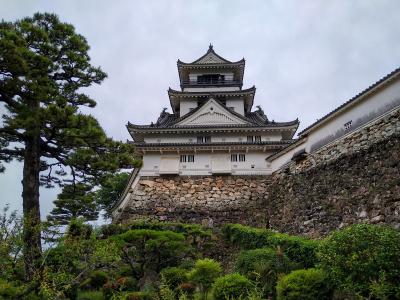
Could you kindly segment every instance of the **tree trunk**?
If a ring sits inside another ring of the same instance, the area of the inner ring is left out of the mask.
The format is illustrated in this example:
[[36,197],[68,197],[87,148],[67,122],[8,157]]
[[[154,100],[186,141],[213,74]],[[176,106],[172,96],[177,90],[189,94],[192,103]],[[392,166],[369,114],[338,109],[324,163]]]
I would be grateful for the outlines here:
[[23,200],[24,226],[23,230],[24,246],[23,251],[26,275],[27,279],[32,279],[39,269],[42,248],[41,247],[41,224],[40,215],[39,192],[40,155],[40,138],[39,131],[34,130],[29,134],[25,144],[24,164],[23,173],[23,178],[22,182],[23,188],[22,196]]

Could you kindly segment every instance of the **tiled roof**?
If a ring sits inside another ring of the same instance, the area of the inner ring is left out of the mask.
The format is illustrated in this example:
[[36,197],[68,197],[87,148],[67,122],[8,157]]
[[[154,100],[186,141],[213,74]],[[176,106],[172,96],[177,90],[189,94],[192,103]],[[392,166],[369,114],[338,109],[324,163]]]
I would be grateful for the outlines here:
[[350,99],[338,107],[307,127],[297,134],[299,135],[299,136],[310,130],[312,128],[321,123],[328,118],[345,107],[357,100],[364,95],[371,91],[382,83],[389,79],[391,79],[395,77],[396,76],[400,75],[400,68],[398,68],[393,71],[382,78],[367,88]]
[[[223,104],[217,100],[216,101],[222,106],[233,114],[237,117],[247,122],[249,124],[227,125],[217,125],[217,127],[281,127],[289,126],[298,125],[299,123],[298,119],[288,122],[281,122],[269,121],[264,113],[260,107],[257,111],[246,113],[244,116],[228,108]],[[202,125],[188,126],[180,126],[176,124],[192,115],[200,109],[205,103],[204,103],[191,111],[185,115],[181,117],[177,114],[171,114],[167,112],[163,111],[158,119],[156,123],[152,123],[149,125],[137,125],[128,123],[128,128],[135,128],[139,129],[150,128],[195,128],[216,127],[216,125],[211,125],[206,126]]]
[[[178,60],[177,64],[182,66],[183,65],[194,65],[199,64],[204,65],[200,63],[199,62],[209,54],[211,53],[217,57],[223,62],[219,63],[213,63],[216,64],[232,64],[245,63],[244,57],[243,59],[236,62],[232,62],[228,60],[217,54],[214,50],[212,45],[210,43],[208,51],[202,56],[194,61],[190,63],[186,63],[179,60]],[[212,65],[214,64],[209,64]],[[208,65],[207,63],[206,65]]]
[[221,142],[199,143],[195,143],[191,142],[183,143],[147,143],[143,142],[133,143],[137,146],[142,147],[150,147],[177,146],[215,146],[236,145],[289,145],[296,141],[297,140],[282,140],[278,141],[257,141],[249,142],[245,141],[239,142]]

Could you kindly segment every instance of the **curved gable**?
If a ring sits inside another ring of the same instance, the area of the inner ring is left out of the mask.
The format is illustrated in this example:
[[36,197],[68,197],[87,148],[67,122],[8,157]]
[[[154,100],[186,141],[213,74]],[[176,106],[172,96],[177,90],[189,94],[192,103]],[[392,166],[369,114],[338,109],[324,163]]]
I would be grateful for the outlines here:
[[181,126],[200,125],[229,125],[244,124],[248,124],[250,123],[237,116],[225,108],[214,99],[210,98],[205,104],[194,113],[185,118],[175,125]]

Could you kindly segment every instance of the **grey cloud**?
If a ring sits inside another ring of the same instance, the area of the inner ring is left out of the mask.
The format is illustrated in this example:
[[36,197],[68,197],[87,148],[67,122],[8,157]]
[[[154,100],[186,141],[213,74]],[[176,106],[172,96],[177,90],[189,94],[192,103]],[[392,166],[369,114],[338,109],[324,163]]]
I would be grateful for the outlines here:
[[[76,1],[16,1],[0,0],[1,18],[12,20],[31,15],[37,11],[56,12],[63,21],[73,23],[78,31],[87,38],[91,47],[90,53],[94,64],[101,66],[110,75],[102,85],[91,87],[88,91],[98,102],[98,106],[89,112],[96,116],[109,134],[115,138],[124,140],[129,138],[124,125],[129,121],[136,123],[149,123],[155,120],[162,107],[169,106],[167,87],[179,88],[176,64],[176,60],[191,61],[203,54],[211,41],[218,53],[231,60],[246,59],[245,87],[256,85],[257,91],[255,103],[263,106],[270,119],[286,121],[299,117],[302,129],[400,65],[400,19],[398,15],[400,1],[350,1],[344,0],[328,1],[190,1]],[[5,175],[0,175],[1,194],[0,207],[11,197],[20,205],[20,164],[11,164]],[[44,214],[50,210],[55,191],[42,191]]]

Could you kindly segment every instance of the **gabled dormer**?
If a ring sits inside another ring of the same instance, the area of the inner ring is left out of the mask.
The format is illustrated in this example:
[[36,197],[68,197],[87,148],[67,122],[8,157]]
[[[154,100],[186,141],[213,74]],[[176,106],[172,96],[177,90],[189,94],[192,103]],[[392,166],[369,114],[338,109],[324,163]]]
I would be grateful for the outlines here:
[[185,63],[179,60],[177,62],[180,81],[182,91],[212,91],[223,90],[230,91],[241,90],[243,83],[243,79],[245,64],[245,59],[236,62],[232,62],[222,57],[215,52],[212,45],[210,45],[208,51],[198,59],[190,63]]

